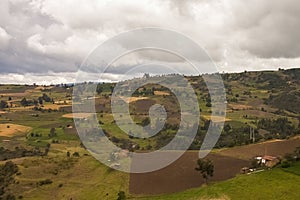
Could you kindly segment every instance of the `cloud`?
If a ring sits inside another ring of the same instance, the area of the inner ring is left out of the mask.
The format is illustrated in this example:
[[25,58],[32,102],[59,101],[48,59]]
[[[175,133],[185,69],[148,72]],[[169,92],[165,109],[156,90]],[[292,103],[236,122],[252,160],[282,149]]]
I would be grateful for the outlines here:
[[1,26],[0,28],[0,49],[6,49],[6,48],[9,44],[9,43],[12,38],[12,36],[10,36]]
[[[169,0],[162,1],[158,0],[147,0],[143,1],[133,0],[128,1],[114,0],[99,1],[89,0],[68,0],[64,1],[48,0],[2,0],[0,8],[0,73],[27,74],[42,73],[46,75],[50,72],[57,73],[74,73],[78,70],[80,65],[93,49],[106,40],[124,31],[144,27],[160,27],[177,31],[191,38],[206,50],[210,57],[214,60],[221,71],[239,71],[255,69],[277,68],[279,66],[292,67],[299,66],[300,48],[299,40],[300,30],[300,9],[296,0],[276,0],[272,1],[266,0],[241,1],[229,0],[203,0],[199,1],[193,0],[189,1]],[[112,73],[119,74],[133,65],[155,61],[180,65],[177,60],[173,60],[166,56],[153,53],[138,53],[132,56],[133,60],[125,59],[118,65],[123,69],[114,69]]]
[[242,49],[246,50],[260,58],[296,58],[300,56],[300,47],[299,42],[300,28],[300,7],[298,6],[299,2],[295,0],[279,1],[281,0],[269,1],[262,1],[257,0],[253,1],[245,1],[233,4],[234,26],[240,34],[238,35],[237,40],[241,45]]
[[[0,76],[0,83],[3,84],[16,84],[14,83],[23,84],[31,84],[35,83],[39,85],[59,84],[66,83],[75,83],[77,79],[82,81],[82,82],[86,81],[103,82],[116,82],[118,81],[127,79],[128,77],[123,74],[107,73],[106,73],[99,75],[100,74],[82,72],[78,71],[80,72],[64,72],[56,73],[52,72],[42,73],[26,73],[22,74],[10,73],[1,73]],[[133,75],[129,77],[134,77]]]

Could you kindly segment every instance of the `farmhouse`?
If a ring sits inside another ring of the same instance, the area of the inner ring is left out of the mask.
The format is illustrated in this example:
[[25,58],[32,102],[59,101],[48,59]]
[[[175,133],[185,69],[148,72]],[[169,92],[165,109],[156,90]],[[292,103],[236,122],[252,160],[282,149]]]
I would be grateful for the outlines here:
[[266,155],[264,156],[259,156],[255,157],[255,160],[257,160],[258,164],[271,168],[275,166],[280,163],[280,161],[277,157]]

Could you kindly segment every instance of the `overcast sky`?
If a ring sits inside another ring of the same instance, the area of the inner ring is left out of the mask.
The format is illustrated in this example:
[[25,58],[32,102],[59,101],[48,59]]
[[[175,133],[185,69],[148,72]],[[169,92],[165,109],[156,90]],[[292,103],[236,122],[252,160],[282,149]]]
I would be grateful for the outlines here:
[[[0,83],[50,83],[73,82],[80,65],[93,49],[106,40],[123,32],[137,28],[148,27],[157,27],[170,29],[181,33],[191,38],[204,48],[216,64],[220,72],[225,71],[229,72],[249,70],[257,70],[300,67],[300,3],[296,0],[253,0],[249,1],[227,0],[193,0],[187,1],[173,0],[114,0],[66,0],[62,1],[56,0],[1,0],[0,5]],[[124,76],[123,71],[115,70],[105,76],[103,80],[117,81]],[[143,54],[130,57],[134,60],[143,60]],[[127,58],[127,63],[119,63],[121,67],[131,65]]]

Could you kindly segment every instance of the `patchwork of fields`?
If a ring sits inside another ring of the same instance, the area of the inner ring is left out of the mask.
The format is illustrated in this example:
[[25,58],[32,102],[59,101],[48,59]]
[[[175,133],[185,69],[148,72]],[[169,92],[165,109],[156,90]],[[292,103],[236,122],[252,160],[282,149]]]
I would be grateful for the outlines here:
[[[214,162],[215,173],[207,185],[199,172],[195,171],[198,152],[210,122],[219,120],[218,116],[212,115],[209,95],[201,77],[187,77],[193,86],[198,97],[201,113],[200,123],[196,137],[189,150],[174,163],[158,171],[142,174],[128,174],[111,169],[94,159],[79,138],[73,119],[84,120],[88,129],[92,114],[88,112],[72,113],[73,88],[64,85],[49,86],[0,85],[0,129],[1,167],[11,160],[19,170],[13,174],[10,181],[3,185],[3,194],[0,194],[0,199],[12,195],[17,199],[117,199],[119,191],[124,191],[128,199],[275,199],[297,199],[299,189],[299,163],[295,163],[289,168],[285,169],[278,167],[271,170],[249,175],[240,175],[241,168],[250,166],[251,159],[255,156],[268,155],[275,156],[281,159],[288,153],[292,153],[300,144],[300,114],[296,105],[291,106],[282,100],[283,96],[295,95],[293,100],[300,104],[297,91],[300,91],[298,71],[262,72],[253,72],[234,74],[223,74],[227,97],[227,109],[224,129],[215,149],[207,156]],[[179,113],[179,105],[174,95],[168,89],[149,84],[139,90],[129,99],[124,99],[129,105],[130,114],[133,121],[142,126],[152,123],[149,119],[149,109],[156,104],[162,104],[168,113],[166,123],[162,131],[153,137],[143,139],[127,135],[117,125],[111,112],[110,101],[113,83],[98,84],[101,88],[94,98],[98,121],[106,136],[116,145],[130,152],[145,152],[154,151],[169,143],[176,133],[181,115],[187,127],[191,126],[189,113]],[[252,139],[250,133],[252,129],[254,131]],[[118,164],[116,160],[110,164]],[[134,159],[131,165],[136,165]],[[80,104],[85,102],[75,102]]]

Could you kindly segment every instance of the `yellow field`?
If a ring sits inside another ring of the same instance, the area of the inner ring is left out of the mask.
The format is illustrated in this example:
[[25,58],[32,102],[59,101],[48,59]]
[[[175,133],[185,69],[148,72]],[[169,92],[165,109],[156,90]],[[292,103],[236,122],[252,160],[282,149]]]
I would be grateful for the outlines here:
[[68,118],[76,118],[80,119],[83,118],[87,118],[91,116],[91,113],[71,113],[67,114],[64,114],[63,117]]
[[59,110],[60,108],[69,106],[71,105],[63,105],[51,104],[47,104],[49,105],[45,105],[41,108],[46,109],[48,109]]
[[124,97],[121,97],[123,101],[124,100],[126,103],[130,103],[141,100],[148,99],[148,97],[132,97],[128,98]]
[[169,92],[159,91],[154,91],[154,94],[157,95],[170,95],[170,93]]
[[[223,117],[218,116],[204,115],[200,115],[203,117],[208,120],[211,120],[215,122],[221,122],[223,119]],[[227,118],[225,118],[225,123],[227,121],[231,121],[231,119]]]
[[13,136],[20,134],[25,134],[29,132],[33,128],[29,127],[15,124],[0,124],[0,136],[12,137]]

